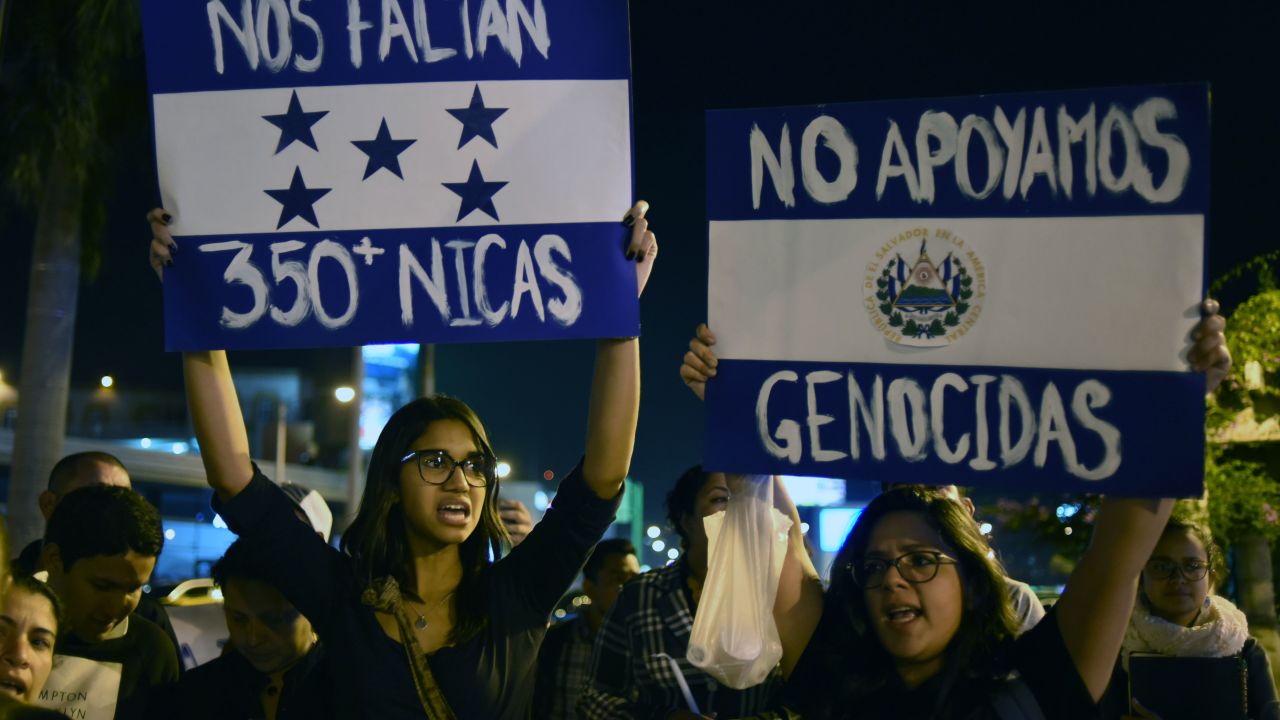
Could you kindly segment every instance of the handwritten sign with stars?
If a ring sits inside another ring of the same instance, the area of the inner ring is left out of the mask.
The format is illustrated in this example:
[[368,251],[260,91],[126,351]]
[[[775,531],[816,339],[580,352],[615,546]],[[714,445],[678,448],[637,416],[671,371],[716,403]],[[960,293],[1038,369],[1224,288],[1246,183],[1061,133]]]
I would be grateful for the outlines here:
[[355,0],[344,3],[273,0],[212,0],[198,4],[143,0],[144,32],[161,202],[175,219],[171,227],[179,250],[165,276],[166,347],[171,350],[343,346],[403,341],[454,342],[633,336],[639,333],[634,267],[623,255],[627,232],[619,220],[633,202],[627,9],[621,0]]

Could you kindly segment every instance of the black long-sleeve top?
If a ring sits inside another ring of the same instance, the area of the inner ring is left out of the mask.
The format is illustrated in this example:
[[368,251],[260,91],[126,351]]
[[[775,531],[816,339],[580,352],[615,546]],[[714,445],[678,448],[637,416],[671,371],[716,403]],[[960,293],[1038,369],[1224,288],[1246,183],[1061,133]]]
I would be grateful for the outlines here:
[[[537,654],[553,609],[613,519],[621,496],[602,500],[584,483],[580,466],[564,479],[547,513],[520,545],[485,571],[488,584],[488,621],[482,632],[460,644],[439,649],[428,659],[433,675],[456,716],[461,719],[522,720],[529,717]],[[402,645],[384,633],[371,608],[359,602],[363,588],[350,557],[325,544],[311,528],[297,520],[292,502],[256,468],[250,484],[227,503],[213,503],[230,528],[249,544],[260,570],[310,622],[326,645],[335,681],[334,693],[337,717],[373,717],[390,720],[425,717]]]

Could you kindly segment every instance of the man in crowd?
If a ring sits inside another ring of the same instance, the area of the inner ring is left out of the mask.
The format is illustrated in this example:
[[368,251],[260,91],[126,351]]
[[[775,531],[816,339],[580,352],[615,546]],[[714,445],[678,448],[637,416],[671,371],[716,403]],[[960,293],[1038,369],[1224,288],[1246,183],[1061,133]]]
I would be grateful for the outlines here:
[[255,570],[247,547],[237,540],[213,567],[213,578],[222,591],[229,639],[225,654],[186,673],[179,682],[160,691],[148,710],[152,718],[174,717],[177,708],[182,708],[182,716],[191,720],[234,718],[263,718],[267,720],[320,719],[333,717],[332,687],[334,681],[322,649],[308,620]]
[[577,702],[589,679],[593,642],[606,614],[615,602],[623,584],[641,572],[635,547],[626,539],[606,539],[597,544],[584,565],[582,589],[590,601],[575,619],[553,627],[548,631],[539,654],[537,683],[535,688],[534,717],[554,720],[570,720],[577,717],[575,710]]
[[134,613],[144,585],[148,582],[164,542],[159,514],[145,499],[128,488],[95,484],[64,495],[48,522],[41,557],[50,585],[64,602],[66,615],[59,637],[57,661],[38,703],[73,716],[92,710],[113,712],[117,720],[143,718],[151,688],[177,680],[178,658],[173,644],[157,626]]
[[[98,485],[131,488],[131,479],[123,463],[116,457],[106,452],[90,451],[68,455],[56,463],[50,474],[46,491],[42,492],[38,499],[39,508],[47,523],[64,496],[80,488]],[[179,644],[167,613],[159,602],[147,595],[143,595],[135,612],[160,627],[170,639],[176,650]],[[45,569],[41,563],[42,540],[36,540],[29,544],[13,562],[13,572],[22,575],[31,575]]]
[[[55,712],[25,705],[20,701],[7,694],[0,693],[0,720],[65,720],[65,716]],[[7,533],[4,522],[0,518],[0,605],[4,604],[11,585],[12,578],[8,560],[10,551]],[[5,632],[2,627],[0,632]]]
[[[49,476],[47,487],[38,497],[39,509],[47,524],[61,499],[69,493],[80,488],[96,485],[118,486],[131,489],[131,479],[126,469],[119,459],[109,453],[92,451],[68,455],[56,463]],[[13,562],[13,573],[31,575],[43,569],[40,565],[42,540],[35,540],[26,547]]]

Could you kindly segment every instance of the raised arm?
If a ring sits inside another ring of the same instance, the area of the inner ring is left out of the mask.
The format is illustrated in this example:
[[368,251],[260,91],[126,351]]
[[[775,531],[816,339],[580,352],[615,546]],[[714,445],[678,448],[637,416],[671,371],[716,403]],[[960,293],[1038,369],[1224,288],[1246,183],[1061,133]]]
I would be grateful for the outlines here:
[[[823,601],[823,591],[819,575],[805,546],[799,513],[780,478],[772,478],[775,508],[792,520],[787,549],[779,581],[773,612],[783,649],[783,655],[780,665],[783,674],[788,677],[803,653],[821,617]],[[718,360],[712,347],[717,340],[706,324],[699,324],[683,360],[680,372],[683,381],[700,399],[704,398],[706,384],[715,374]],[[729,475],[730,491],[744,482],[742,478]]]
[[[208,482],[222,500],[228,500],[238,494],[251,481],[252,471],[247,435],[224,350],[184,353],[183,360],[187,400],[192,417]],[[161,209],[154,209],[148,215],[153,235],[150,250],[150,263],[163,281],[163,269],[174,264],[177,247],[168,229],[169,215]]]
[[[804,544],[804,536],[798,511],[779,476],[772,476],[769,481],[772,485],[773,507],[792,521],[788,536],[788,543],[777,588],[773,615],[783,649],[783,655],[779,664],[784,676],[789,677],[806,647],[821,617],[823,601],[823,591],[820,579]],[[747,486],[750,481],[742,475],[725,474],[732,499],[751,491]]]
[[780,577],[773,612],[783,649],[780,667],[784,677],[789,677],[807,646],[821,617],[823,605],[823,587],[818,573],[806,548],[798,510],[778,476],[773,476],[773,494],[775,508],[791,519],[787,550]]
[[1150,556],[1169,517],[1174,501],[1170,499],[1134,499],[1106,498],[1098,512],[1091,544],[1069,579],[1066,590],[1055,606],[1059,629],[1076,669],[1095,701],[1101,697],[1109,682],[1134,604],[1139,574]]
[[[1170,499],[1132,499],[1106,498],[1098,512],[1092,542],[1070,579],[1056,610],[1060,631],[1077,670],[1095,700],[1100,698],[1109,681],[1135,601],[1139,574],[1150,556],[1168,520],[1174,501]],[[1190,336],[1193,344],[1188,353],[1192,368],[1206,373],[1207,392],[1213,392],[1232,366],[1223,333],[1225,325],[1215,301],[1206,300],[1202,308],[1204,317]]]
[[[611,498],[617,495],[629,470],[633,449],[638,418],[640,385],[638,339],[604,339],[598,343],[592,384],[583,474],[586,483],[602,498]],[[624,220],[632,229],[627,258],[636,262],[638,294],[643,292],[657,254],[656,240],[645,217],[649,204],[640,200],[627,214]]]

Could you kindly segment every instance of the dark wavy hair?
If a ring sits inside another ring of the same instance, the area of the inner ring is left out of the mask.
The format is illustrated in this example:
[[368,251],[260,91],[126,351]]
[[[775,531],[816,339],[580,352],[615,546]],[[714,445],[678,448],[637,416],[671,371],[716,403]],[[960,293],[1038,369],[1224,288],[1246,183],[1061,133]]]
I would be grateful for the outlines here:
[[117,486],[94,485],[77,489],[69,493],[59,502],[46,527],[44,542],[58,546],[64,570],[68,571],[80,559],[102,556],[126,555],[130,550],[145,557],[159,557],[165,540],[158,510],[142,496],[129,488]]
[[943,687],[933,714],[943,717],[953,691],[968,693],[1001,681],[1010,672],[1007,649],[1018,625],[1006,589],[1005,574],[967,508],[933,489],[906,485],[881,494],[866,507],[834,560],[830,587],[826,596],[822,621],[813,639],[817,644],[814,671],[827,678],[832,691],[807,698],[810,706],[803,709],[804,717],[841,717],[889,684],[896,671],[894,661],[880,643],[868,613],[864,592],[853,580],[849,567],[865,556],[873,529],[886,515],[896,512],[916,512],[942,537],[946,552],[956,558],[965,601],[959,628],[946,649]]
[[[370,458],[366,483],[357,515],[341,538],[341,549],[352,557],[360,580],[366,585],[378,578],[391,576],[405,589],[416,588],[416,579],[407,539],[407,533],[399,488],[401,459],[434,421],[455,420],[467,426],[478,449],[493,464],[494,454],[479,418],[464,402],[447,396],[435,395],[411,401],[393,414],[379,436]],[[488,606],[484,575],[490,564],[490,557],[499,557],[503,544],[510,541],[498,512],[499,480],[490,469],[479,525],[459,547],[463,576],[454,596],[455,620],[450,640],[455,644],[475,636],[485,626]]]
[[688,468],[677,480],[673,488],[667,494],[665,501],[668,524],[679,537],[683,549],[688,550],[691,539],[683,525],[684,518],[695,512],[697,496],[709,478],[709,475],[700,464]]
[[52,629],[55,636],[55,652],[57,647],[57,637],[64,625],[65,620],[63,603],[57,593],[46,583],[25,574],[13,577],[9,592],[22,591],[45,599],[49,602],[55,625]]

